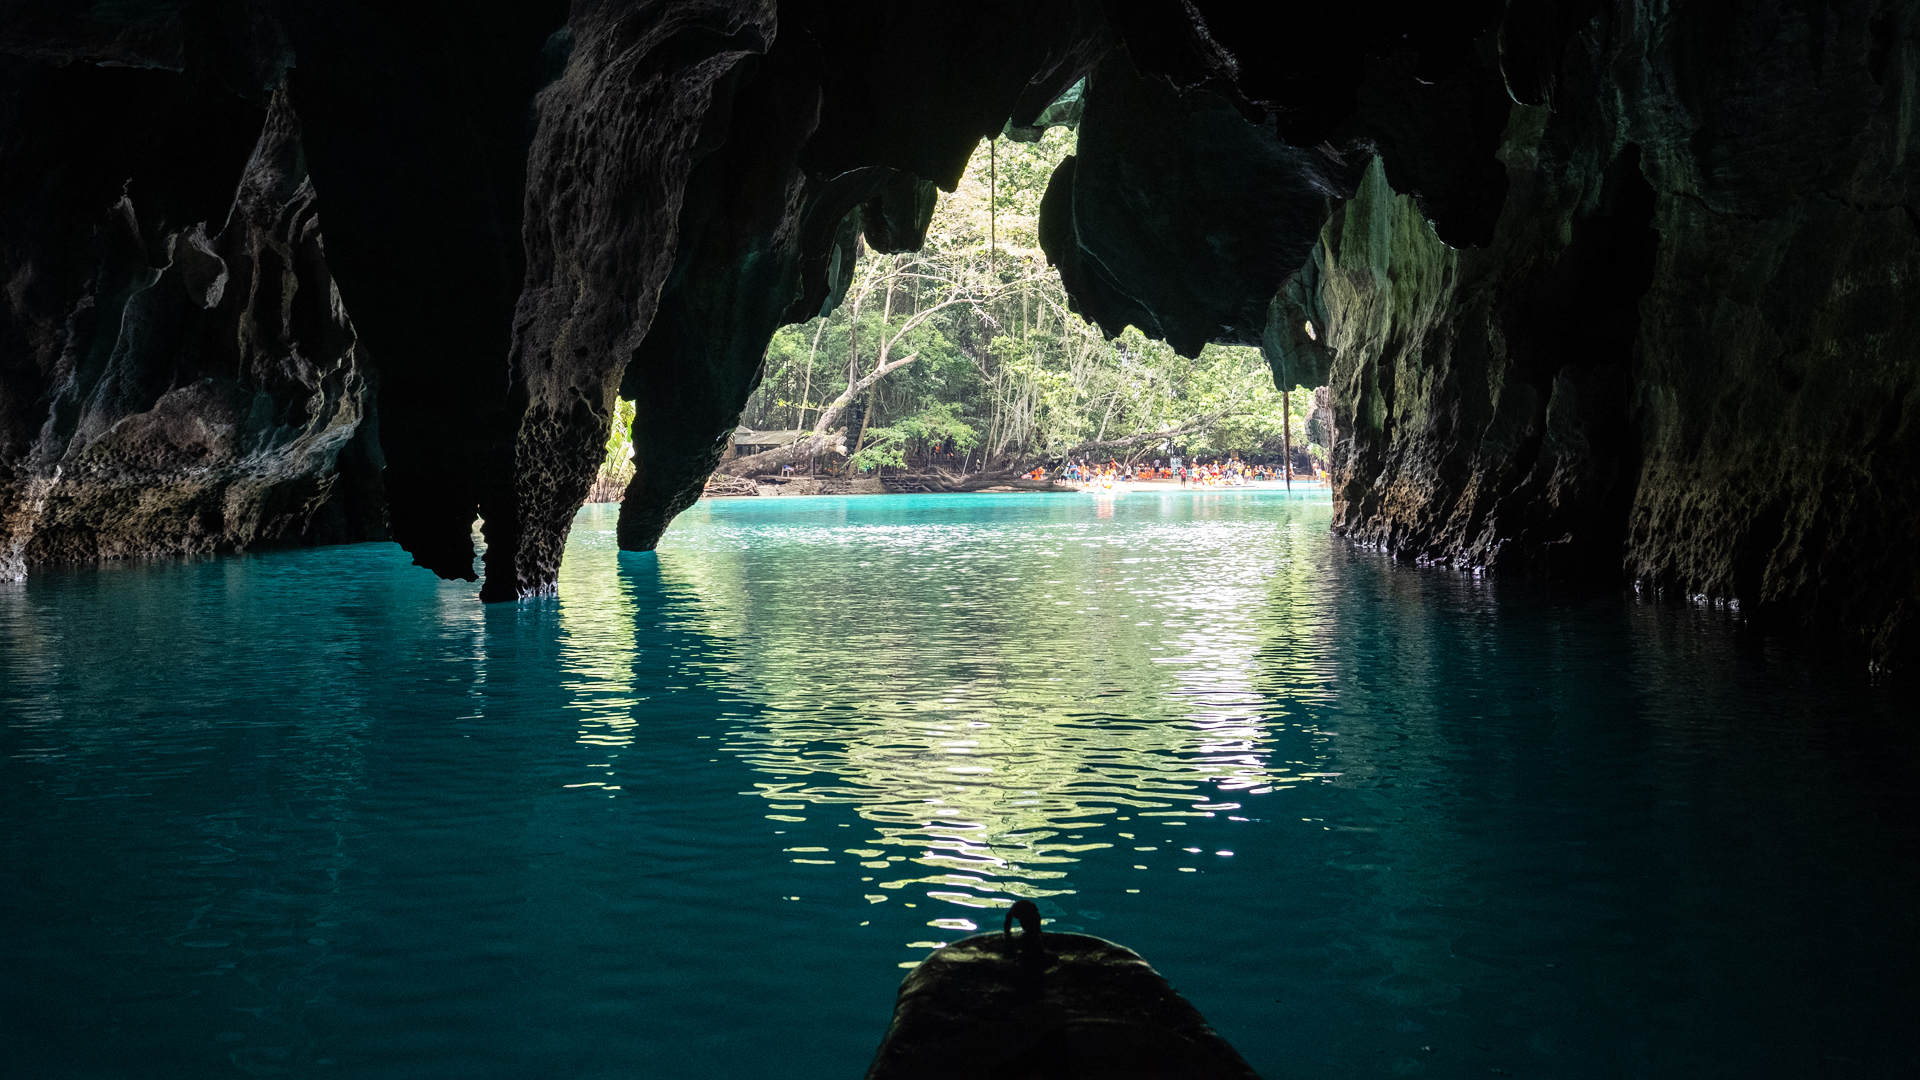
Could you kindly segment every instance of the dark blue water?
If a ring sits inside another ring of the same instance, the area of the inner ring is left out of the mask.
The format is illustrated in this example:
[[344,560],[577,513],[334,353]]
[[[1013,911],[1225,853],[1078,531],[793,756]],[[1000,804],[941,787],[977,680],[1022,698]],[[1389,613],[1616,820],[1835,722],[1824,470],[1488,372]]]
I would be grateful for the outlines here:
[[0,596],[0,1076],[17,1077],[857,1077],[883,1034],[902,969],[1030,896],[1054,921],[1140,950],[1268,1077],[1915,1076],[1920,858],[1915,713],[1897,689],[1741,634],[1712,614],[1394,566],[1330,537],[1324,496],[1130,494],[705,501],[675,524],[656,556],[617,553],[609,508],[582,512],[556,601],[481,607],[472,586],[437,582],[389,544],[41,573]]

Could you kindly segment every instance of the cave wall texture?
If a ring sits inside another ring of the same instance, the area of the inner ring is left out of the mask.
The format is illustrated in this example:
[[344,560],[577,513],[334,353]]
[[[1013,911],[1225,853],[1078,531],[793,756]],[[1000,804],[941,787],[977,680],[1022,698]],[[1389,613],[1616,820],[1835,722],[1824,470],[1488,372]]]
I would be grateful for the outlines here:
[[[1624,580],[1676,597],[1736,604],[1747,619],[1837,639],[1886,668],[1912,665],[1919,584],[1915,409],[1920,391],[1920,328],[1912,314],[1920,255],[1910,145],[1918,79],[1911,5],[1742,5],[1601,6],[1551,54],[1553,65],[1517,89],[1499,149],[1508,191],[1484,246],[1448,247],[1423,220],[1433,209],[1398,191],[1390,156],[1375,159],[1355,196],[1329,218],[1305,271],[1280,294],[1273,327],[1286,330],[1273,353],[1309,384],[1330,379],[1337,416],[1336,529],[1406,559],[1597,581]],[[1478,44],[1482,65],[1522,48],[1513,6],[1506,26]],[[1300,340],[1309,319],[1323,338]]]
[[[368,538],[384,535],[380,450],[368,367],[330,275],[297,119],[278,91],[236,93],[220,73],[77,64],[0,54],[0,271],[7,281],[8,319],[0,327],[0,577],[19,578],[29,563],[226,550],[263,542]],[[180,41],[130,42],[122,38],[107,45],[181,53]]]
[[1640,588],[1717,603],[1907,669],[1920,647],[1914,411],[1920,384],[1920,329],[1908,313],[1920,244],[1908,156],[1920,83],[1920,0],[1520,0],[1286,9],[1178,0],[1033,0],[909,6],[869,0],[328,0],[0,0],[0,548],[0,578],[40,563],[391,537],[438,575],[475,580],[472,521],[485,520],[485,600],[550,592],[569,525],[598,465],[616,395],[636,400],[636,472],[621,510],[621,545],[644,551],[695,497],[755,385],[769,335],[837,304],[859,246],[911,251],[981,138],[1031,125],[1083,77],[1077,149],[1052,179],[1041,212],[1042,242],[1083,315],[1111,333],[1132,323],[1190,353],[1210,342],[1260,345],[1284,387],[1330,385],[1338,531],[1406,560]]

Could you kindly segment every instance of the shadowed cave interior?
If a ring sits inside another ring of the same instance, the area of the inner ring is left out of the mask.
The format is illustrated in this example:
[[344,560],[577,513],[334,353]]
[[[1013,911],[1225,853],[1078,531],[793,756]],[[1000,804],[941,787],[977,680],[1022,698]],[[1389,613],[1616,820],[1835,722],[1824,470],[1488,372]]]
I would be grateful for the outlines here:
[[[1914,703],[1887,674],[1919,671],[1920,211],[1910,157],[1920,96],[1920,0],[1464,0],[1446,5],[1231,4],[1213,0],[471,0],[0,0],[0,802],[8,1061],[24,1075],[526,1076],[846,1074],[895,1010],[867,1076],[1248,1075],[1904,1075],[1913,1069]],[[1236,377],[1312,391],[1332,489],[1038,495],[700,500],[790,326],[861,307],[860,253],[940,252],[945,219],[1009,139],[1050,149],[1022,174],[1023,265],[1056,273],[1086,342],[1142,332],[1164,358],[1238,345]],[[629,415],[633,470],[619,507],[582,507]]]
[[[1910,669],[1920,642],[1915,410],[1920,390],[1920,232],[1909,153],[1920,74],[1911,1],[1641,6],[1582,0],[1303,6],[1276,22],[1250,5],[1133,0],[898,5],[852,0],[689,0],[390,5],[157,0],[0,4],[0,252],[9,312],[0,332],[0,575],[17,580],[41,564],[391,538],[442,578],[483,579],[482,599],[507,600],[553,591],[566,534],[600,463],[616,396],[635,400],[635,474],[619,514],[620,545],[645,551],[698,495],[758,377],[773,330],[832,309],[844,291],[857,237],[879,252],[912,250],[981,139],[1030,131],[1060,94],[1085,79],[1075,152],[1054,175],[1041,210],[1041,241],[1082,315],[1112,334],[1131,324],[1191,355],[1209,342],[1260,346],[1281,387],[1331,385],[1335,531],[1406,560],[1644,590],[1737,609],[1748,622],[1799,631],[1886,670]],[[469,533],[485,519],[484,568]]]

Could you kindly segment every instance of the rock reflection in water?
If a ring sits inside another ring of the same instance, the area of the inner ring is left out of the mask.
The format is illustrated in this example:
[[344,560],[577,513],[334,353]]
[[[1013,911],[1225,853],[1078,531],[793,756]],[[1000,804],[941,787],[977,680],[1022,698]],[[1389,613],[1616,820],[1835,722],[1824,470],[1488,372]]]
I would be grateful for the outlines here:
[[1109,521],[1085,497],[944,497],[715,503],[688,514],[656,557],[615,551],[612,507],[582,512],[557,599],[481,608],[468,585],[433,581],[388,546],[51,571],[0,593],[0,877],[7,889],[0,1009],[13,1020],[0,1074],[406,1078],[668,1074],[847,1076],[871,1059],[901,972],[997,917],[979,908],[1026,893],[1055,920],[1137,948],[1261,1073],[1307,1077],[1500,1069],[1522,1076],[1813,1074],[1835,1053],[1891,1076],[1910,1055],[1917,869],[1912,698],[1710,622],[1712,614],[1404,566],[1327,536],[1325,503],[1206,492],[1116,500]]

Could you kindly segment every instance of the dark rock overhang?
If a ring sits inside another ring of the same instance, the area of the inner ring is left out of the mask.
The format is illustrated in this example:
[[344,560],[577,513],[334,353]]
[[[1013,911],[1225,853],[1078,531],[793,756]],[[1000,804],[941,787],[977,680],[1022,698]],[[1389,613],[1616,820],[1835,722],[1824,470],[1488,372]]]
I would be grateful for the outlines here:
[[[1920,598],[1893,536],[1913,536],[1914,333],[1901,315],[1915,244],[1905,147],[1913,126],[1915,4],[1863,1],[1820,11],[1758,0],[1731,11],[1650,13],[1580,0],[1293,8],[1135,0],[909,5],[839,0],[413,4],[153,0],[145,4],[0,4],[0,249],[11,307],[0,337],[0,570],[17,577],[29,562],[390,535],[436,574],[474,579],[471,521],[486,521],[486,599],[550,591],[568,526],[592,479],[618,393],[636,399],[636,474],[622,511],[622,545],[648,549],[722,453],[772,331],[836,304],[860,239],[883,252],[918,246],[938,187],[952,187],[980,138],[1030,130],[1074,86],[1081,145],[1046,193],[1042,239],[1083,314],[1111,332],[1131,322],[1191,353],[1210,341],[1261,345],[1285,386],[1333,382],[1340,528],[1410,559],[1640,581],[1863,632],[1891,657]],[[1716,339],[1700,313],[1752,310],[1753,327]],[[1771,435],[1755,413],[1772,407],[1800,427]],[[1765,254],[1785,243],[1810,277]]]
[[[832,307],[850,271],[857,235],[882,252],[918,247],[938,186],[952,188],[980,139],[1032,123],[1072,84],[1089,81],[1078,186],[1062,176],[1055,249],[1088,313],[1113,330],[1132,320],[1192,351],[1208,340],[1259,342],[1273,288],[1310,250],[1330,203],[1358,174],[1334,150],[1294,148],[1234,86],[1240,68],[1192,8],[1174,0],[913,5],[843,2],[520,3],[396,5],[180,1],[112,6],[13,4],[1,42],[16,105],[8,147],[9,275],[36,283],[13,311],[5,456],[10,501],[42,510],[10,513],[9,561],[139,550],[140,531],[113,537],[112,498],[75,488],[98,429],[152,408],[199,369],[155,367],[152,325],[117,315],[159,302],[146,278],[189,275],[192,230],[212,238],[259,226],[232,195],[251,157],[286,158],[318,208],[307,277],[249,280],[214,321],[255,322],[273,293],[339,299],[352,383],[377,402],[391,535],[436,574],[474,578],[470,521],[486,520],[489,599],[550,590],[568,520],[587,488],[617,389],[640,401],[639,468],[622,529],[631,546],[646,547],[697,491],[757,374],[757,361],[773,328]],[[268,541],[202,515],[156,549],[237,546]],[[1174,153],[1193,166],[1146,190],[1119,179],[1141,156]],[[317,382],[320,351],[294,327],[275,362]],[[137,221],[137,249],[110,239],[115,209]],[[1312,101],[1287,113],[1297,125],[1330,124]],[[131,381],[150,392],[102,394],[101,386]],[[263,392],[244,376],[220,392]],[[199,339],[162,348],[208,351]],[[225,456],[265,468],[238,447]]]

